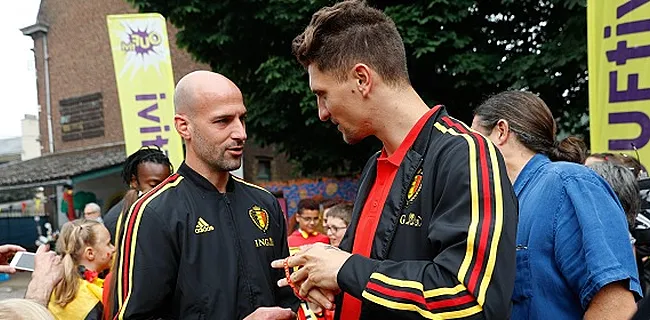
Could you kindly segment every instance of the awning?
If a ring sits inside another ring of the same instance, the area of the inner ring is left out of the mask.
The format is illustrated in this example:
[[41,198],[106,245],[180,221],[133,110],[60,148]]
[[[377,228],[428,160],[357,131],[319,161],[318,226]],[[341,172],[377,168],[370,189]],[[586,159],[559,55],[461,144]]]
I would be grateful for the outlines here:
[[0,191],[30,188],[34,187],[67,184],[85,180],[91,177],[98,177],[108,173],[119,171],[126,158],[124,143],[97,146],[55,153],[24,161],[7,163],[0,165]]

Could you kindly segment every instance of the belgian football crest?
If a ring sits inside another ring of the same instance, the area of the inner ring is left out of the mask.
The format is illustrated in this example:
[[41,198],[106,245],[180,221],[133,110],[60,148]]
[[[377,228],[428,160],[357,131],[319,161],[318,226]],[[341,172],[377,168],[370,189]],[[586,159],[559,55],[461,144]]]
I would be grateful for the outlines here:
[[255,225],[262,231],[265,233],[268,230],[269,222],[268,212],[264,209],[256,205],[254,205],[254,206],[250,208],[248,212],[250,217]]
[[410,187],[407,194],[407,206],[413,203],[414,200],[416,199],[420,192],[422,187],[423,171],[422,167],[418,169],[410,185]]

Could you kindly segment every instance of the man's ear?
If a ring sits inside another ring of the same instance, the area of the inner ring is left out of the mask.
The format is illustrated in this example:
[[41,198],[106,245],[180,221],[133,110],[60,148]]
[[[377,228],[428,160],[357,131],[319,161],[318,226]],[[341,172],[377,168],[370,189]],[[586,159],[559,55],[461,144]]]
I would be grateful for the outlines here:
[[506,144],[511,135],[511,132],[509,127],[509,123],[505,120],[504,119],[500,119],[497,123],[493,129],[493,133],[495,137],[496,143],[496,144],[500,146]]
[[176,114],[174,117],[174,122],[176,130],[183,139],[184,140],[188,140],[191,136],[189,128],[189,122],[186,115],[184,114]]
[[367,97],[371,90],[374,83],[373,75],[370,68],[366,64],[358,63],[353,67],[352,72],[352,77],[355,81],[356,89],[363,97]]
[[133,189],[138,189],[138,184],[137,177],[134,175],[133,175],[129,184],[130,188]]

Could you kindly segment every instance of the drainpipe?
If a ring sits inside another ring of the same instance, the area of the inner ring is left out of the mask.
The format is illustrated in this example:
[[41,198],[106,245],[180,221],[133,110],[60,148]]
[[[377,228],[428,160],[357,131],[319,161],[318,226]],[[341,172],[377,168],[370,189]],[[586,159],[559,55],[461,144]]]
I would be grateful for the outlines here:
[[34,41],[42,37],[43,41],[44,72],[45,79],[44,80],[45,92],[48,134],[49,150],[50,154],[54,152],[54,144],[52,124],[52,118],[50,86],[49,61],[49,56],[47,42],[47,34],[50,27],[46,24],[38,21],[36,24],[20,29],[25,36],[30,36]]
[[54,143],[53,138],[52,119],[51,104],[50,87],[49,61],[48,47],[47,44],[47,36],[46,32],[43,36],[44,66],[44,73],[45,77],[44,82],[45,87],[46,103],[47,120],[48,132],[49,152],[52,153],[54,152]]

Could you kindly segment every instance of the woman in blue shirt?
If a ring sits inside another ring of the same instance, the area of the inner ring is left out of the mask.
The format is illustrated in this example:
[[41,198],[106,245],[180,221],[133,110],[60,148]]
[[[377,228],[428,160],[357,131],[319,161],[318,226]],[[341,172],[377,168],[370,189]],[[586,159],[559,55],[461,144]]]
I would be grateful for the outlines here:
[[492,140],[504,156],[508,173],[519,201],[519,222],[517,236],[517,270],[513,301],[512,319],[629,319],[636,309],[635,300],[641,293],[632,248],[629,241],[625,215],[614,193],[605,181],[588,168],[580,164],[584,159],[584,145],[580,139],[572,137],[556,142],[556,125],[550,110],[540,98],[530,92],[508,91],[493,96],[476,109],[472,127]]

